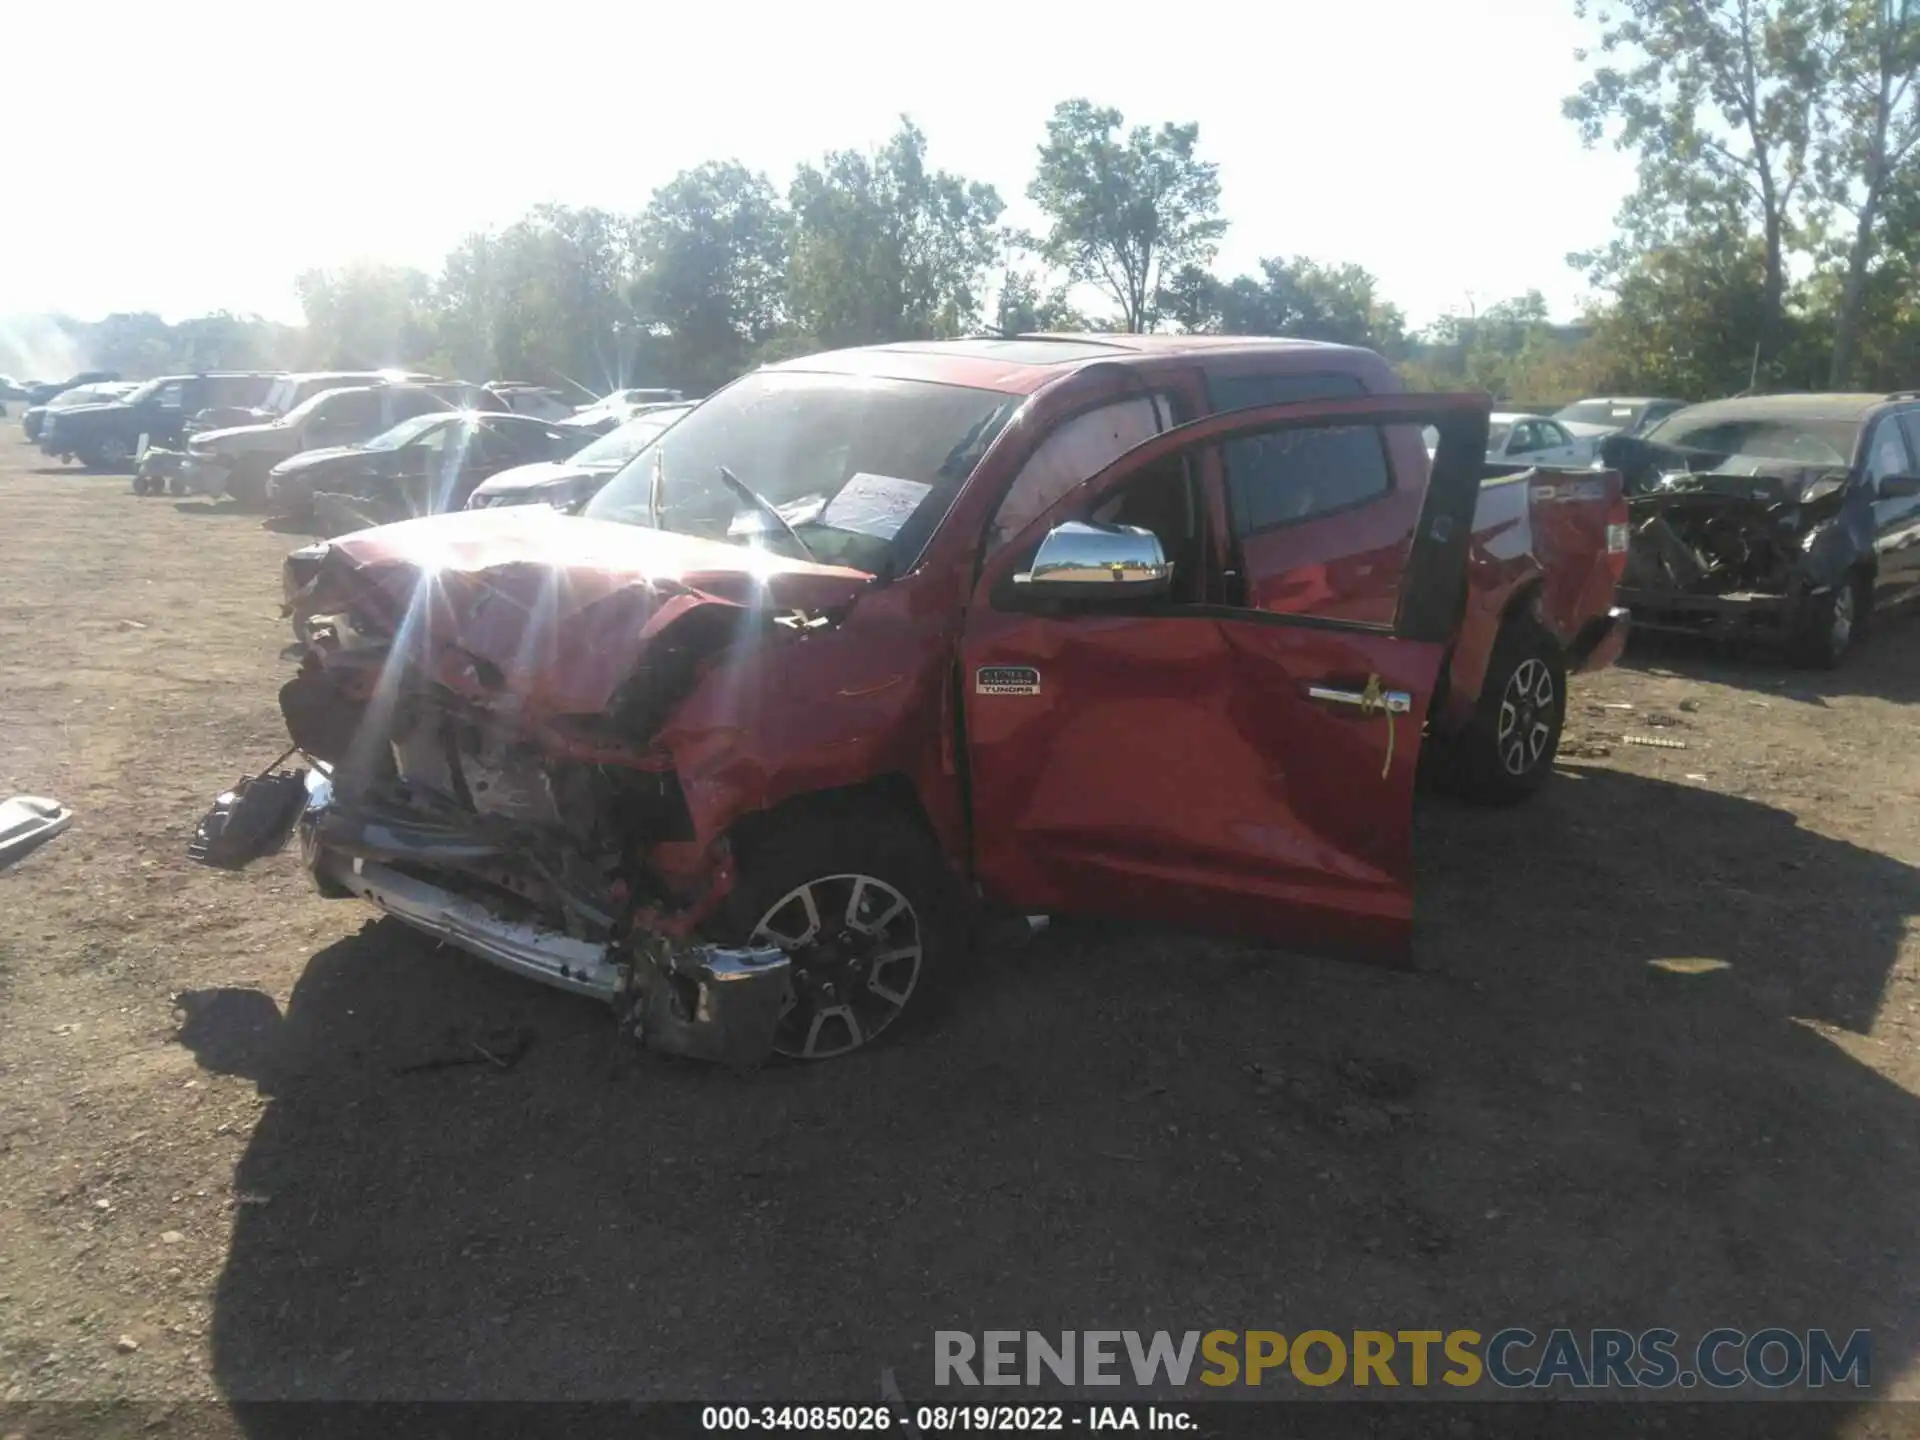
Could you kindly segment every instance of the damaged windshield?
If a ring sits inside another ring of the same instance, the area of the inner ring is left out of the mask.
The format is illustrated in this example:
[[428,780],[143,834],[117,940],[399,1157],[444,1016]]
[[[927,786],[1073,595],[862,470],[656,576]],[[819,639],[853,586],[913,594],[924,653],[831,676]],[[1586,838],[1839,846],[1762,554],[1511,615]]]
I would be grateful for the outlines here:
[[[977,462],[1022,402],[1018,395],[926,382],[792,371],[763,371],[744,378],[695,409],[637,454],[586,507],[589,517],[647,526],[656,467],[660,473],[662,528],[712,539],[765,546],[798,559],[809,549],[824,563],[895,574],[910,568]],[[723,466],[803,538],[803,547],[720,476]]]
[[1860,430],[1859,422],[1835,419],[1763,417],[1735,418],[1690,417],[1683,411],[1646,433],[1647,443],[1709,454],[1817,465],[1850,466]]

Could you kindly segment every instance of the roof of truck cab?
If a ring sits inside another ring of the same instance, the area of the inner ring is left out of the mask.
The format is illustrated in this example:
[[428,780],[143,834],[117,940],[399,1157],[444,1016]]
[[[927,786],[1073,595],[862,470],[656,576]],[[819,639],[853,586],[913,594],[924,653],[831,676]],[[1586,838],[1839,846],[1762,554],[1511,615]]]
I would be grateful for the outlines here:
[[1029,335],[1007,338],[913,341],[846,349],[800,357],[767,367],[778,371],[826,373],[928,381],[1028,395],[1070,370],[1095,362],[1126,364],[1166,356],[1201,352],[1212,358],[1289,352],[1365,356],[1369,364],[1383,364],[1370,350],[1318,341],[1262,337],[1088,333]]

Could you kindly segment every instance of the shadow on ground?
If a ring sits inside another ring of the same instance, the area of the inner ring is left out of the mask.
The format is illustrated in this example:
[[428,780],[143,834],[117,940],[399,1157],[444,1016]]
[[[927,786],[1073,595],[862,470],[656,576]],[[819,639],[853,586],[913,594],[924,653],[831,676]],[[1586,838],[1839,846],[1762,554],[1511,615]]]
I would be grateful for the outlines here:
[[[1920,1105],[1805,1022],[1866,1026],[1884,994],[1920,885],[1908,866],[1813,834],[1764,805],[1606,771],[1570,771],[1524,810],[1495,815],[1436,807],[1422,815],[1421,969],[1411,973],[1312,962],[1205,939],[1066,927],[1022,950],[983,957],[942,1023],[866,1057],[740,1077],[632,1052],[595,1006],[541,991],[378,922],[314,956],[283,1015],[250,991],[190,998],[181,1037],[210,1069],[253,1076],[272,1097],[234,1180],[242,1199],[213,1323],[215,1379],[228,1397],[875,1399],[888,1366],[909,1403],[931,1399],[935,1329],[1477,1328],[1577,1326],[1873,1329],[1876,1383],[1891,1383],[1913,1358]],[[398,1072],[511,1026],[538,1037],[521,1062]],[[1796,1434],[1839,1434],[1847,1409],[1827,1406],[1792,1422]],[[1650,961],[1724,961],[1705,973],[1669,974]]]
[[1737,644],[1677,633],[1636,632],[1622,665],[1651,674],[1670,675],[1734,687],[1823,707],[1831,697],[1847,695],[1871,696],[1900,703],[1920,702],[1920,619],[1920,611],[1911,605],[1876,616],[1855,650],[1836,671],[1824,671],[1795,667],[1778,653],[1750,644]]
[[[255,507],[231,498],[197,503],[189,501],[176,502],[174,508],[179,514],[204,518],[261,516],[262,512]],[[302,536],[320,536],[323,530],[317,521],[311,518],[271,515],[261,517],[261,528],[274,533]]]

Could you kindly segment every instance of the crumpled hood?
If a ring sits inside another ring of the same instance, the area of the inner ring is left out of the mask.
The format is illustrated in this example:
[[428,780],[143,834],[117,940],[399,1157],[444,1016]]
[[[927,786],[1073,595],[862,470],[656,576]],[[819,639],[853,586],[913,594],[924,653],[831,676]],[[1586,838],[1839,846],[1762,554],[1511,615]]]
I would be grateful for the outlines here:
[[1809,463],[1658,444],[1639,437],[1615,435],[1602,442],[1600,454],[1605,465],[1621,473],[1628,496],[1656,492],[1670,492],[1677,488],[1721,490],[1734,495],[1752,491],[1750,498],[1762,498],[1758,492],[1767,490],[1772,501],[1797,499],[1806,488],[1825,478],[1849,473],[1845,464]]
[[765,551],[609,521],[572,517],[538,506],[452,512],[361,531],[330,541],[316,566],[297,552],[288,560],[289,608],[301,620],[350,608],[359,627],[394,638],[387,669],[397,664],[475,700],[513,709],[534,725],[556,717],[601,715],[656,641],[692,613],[717,607],[770,616],[844,608],[873,581],[861,571],[784,559]]

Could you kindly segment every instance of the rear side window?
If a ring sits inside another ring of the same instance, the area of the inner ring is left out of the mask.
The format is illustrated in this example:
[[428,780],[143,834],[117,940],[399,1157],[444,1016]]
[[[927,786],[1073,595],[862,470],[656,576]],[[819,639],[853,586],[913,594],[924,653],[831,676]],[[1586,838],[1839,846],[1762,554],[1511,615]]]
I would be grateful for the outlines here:
[[1913,473],[1920,473],[1920,409],[1909,409],[1900,412],[1898,418],[1905,435],[1909,451],[1917,469]]
[[1890,476],[1911,473],[1912,468],[1899,424],[1895,416],[1887,416],[1876,425],[1870,443],[1866,468],[1867,478],[1876,481]]
[[[1374,427],[1336,427],[1281,432],[1229,441],[1222,448],[1234,527],[1237,535],[1246,536],[1366,502],[1391,490],[1391,475],[1380,431]],[[1209,400],[1215,411],[1238,410],[1273,404],[1361,396],[1367,392],[1357,377],[1345,374],[1267,374],[1207,378]]]

